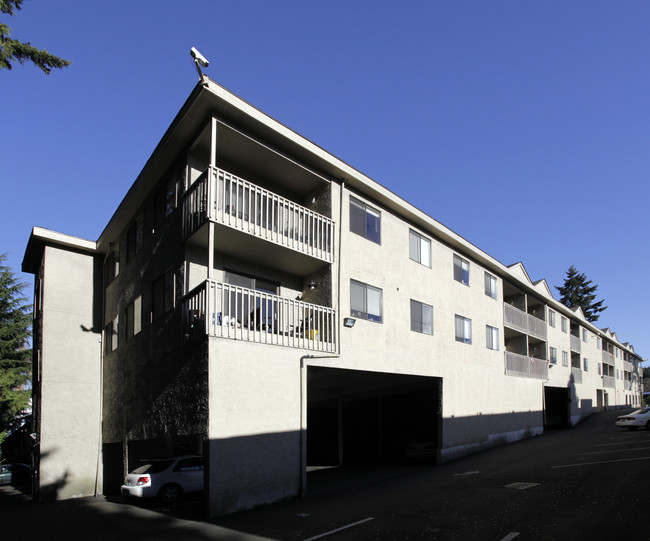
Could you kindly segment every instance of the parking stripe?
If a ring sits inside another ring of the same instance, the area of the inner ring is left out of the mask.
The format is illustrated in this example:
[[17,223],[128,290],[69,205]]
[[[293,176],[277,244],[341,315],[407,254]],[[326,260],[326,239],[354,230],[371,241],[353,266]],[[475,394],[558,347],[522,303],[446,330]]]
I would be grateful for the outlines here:
[[356,526],[369,521],[374,520],[374,517],[369,517],[367,518],[348,525],[326,532],[306,539],[303,541],[313,541],[327,536],[349,528]]
[[650,449],[650,447],[640,447],[636,448],[624,449],[619,449],[599,451],[594,452],[578,453],[577,456],[588,455],[600,454],[613,453],[619,453],[623,452],[632,451],[645,450]]
[[650,456],[648,457],[643,457],[623,459],[592,462],[579,463],[554,466],[552,466],[552,469],[575,467],[600,464],[620,462],[634,461],[643,460],[649,460]]

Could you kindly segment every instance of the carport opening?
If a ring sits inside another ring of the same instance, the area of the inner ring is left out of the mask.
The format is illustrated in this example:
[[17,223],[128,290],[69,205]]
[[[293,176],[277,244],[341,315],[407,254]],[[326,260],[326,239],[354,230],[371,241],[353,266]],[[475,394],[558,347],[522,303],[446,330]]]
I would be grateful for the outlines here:
[[318,367],[308,367],[307,382],[307,468],[335,466],[422,464],[436,464],[439,458],[442,406],[442,379],[438,378]]

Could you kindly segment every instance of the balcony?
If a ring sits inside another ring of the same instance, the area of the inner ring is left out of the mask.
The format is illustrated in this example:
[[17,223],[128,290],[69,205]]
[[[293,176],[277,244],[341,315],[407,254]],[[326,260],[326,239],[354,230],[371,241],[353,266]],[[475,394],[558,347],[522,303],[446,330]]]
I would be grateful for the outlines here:
[[504,324],[510,328],[542,340],[546,340],[547,336],[547,329],[546,322],[509,304],[504,303]]
[[624,383],[624,390],[629,391],[633,390],[632,389],[632,382],[627,380],[625,380]]
[[608,388],[615,388],[615,378],[611,376],[608,376],[604,375],[603,378],[603,387]]
[[546,360],[528,356],[506,351],[505,354],[505,373],[508,375],[540,379],[548,379],[548,364]]
[[572,334],[570,336],[570,349],[575,352],[580,353],[581,351],[581,341],[579,336],[576,336]]
[[582,371],[581,369],[576,367],[572,367],[572,371],[571,372],[573,380],[574,383],[578,383],[581,384],[583,379],[582,376]]
[[331,308],[307,303],[233,285],[208,280],[189,293],[183,301],[183,329],[186,342],[195,341],[204,336],[261,343],[333,353],[337,351],[336,311]]
[[269,262],[281,270],[295,274],[306,275],[315,270],[324,263],[331,263],[333,259],[334,224],[332,220],[296,203],[220,169],[210,167],[190,187],[184,196],[183,223],[184,238],[194,244],[207,245],[208,233],[204,225],[213,221],[219,228],[215,237],[215,250],[247,259]]
[[606,350],[602,350],[602,361],[608,364],[613,365],[615,364],[614,360],[614,356],[609,352]]

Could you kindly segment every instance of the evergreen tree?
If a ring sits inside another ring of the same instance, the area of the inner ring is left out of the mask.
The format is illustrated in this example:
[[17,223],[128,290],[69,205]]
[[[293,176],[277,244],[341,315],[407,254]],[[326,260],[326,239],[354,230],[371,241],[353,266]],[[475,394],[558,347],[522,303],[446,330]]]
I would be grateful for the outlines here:
[[[0,69],[12,69],[12,61],[18,61],[21,65],[27,60],[33,63],[47,74],[49,74],[52,68],[60,68],[67,67],[70,63],[68,60],[62,59],[44,50],[40,50],[32,46],[29,42],[25,43],[10,38],[11,28],[4,23],[0,23]],[[23,0],[0,0],[0,13],[11,16],[17,11],[22,9]]]
[[6,258],[6,254],[0,254],[0,444],[4,439],[6,430],[16,416],[29,405],[31,390],[27,388],[31,378],[31,349],[28,348],[31,335],[31,326],[32,320],[31,307],[25,304],[27,300],[22,294],[23,284],[19,282],[10,268],[2,264]]
[[560,302],[572,309],[581,307],[587,320],[593,322],[598,321],[600,312],[604,311],[607,307],[603,306],[604,300],[595,302],[596,296],[597,285],[591,285],[592,281],[587,279],[586,274],[578,272],[574,265],[571,265],[566,273],[566,277],[562,287],[554,286],[560,294]]

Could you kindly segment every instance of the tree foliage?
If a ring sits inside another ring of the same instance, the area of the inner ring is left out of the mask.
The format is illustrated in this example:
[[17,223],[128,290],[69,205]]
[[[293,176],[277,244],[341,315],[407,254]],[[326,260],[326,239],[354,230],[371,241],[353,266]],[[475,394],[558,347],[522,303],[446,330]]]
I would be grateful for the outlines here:
[[[54,68],[62,68],[67,67],[70,63],[69,61],[58,57],[48,52],[44,49],[38,49],[28,42],[24,43],[10,37],[11,33],[11,28],[4,23],[0,23],[0,69],[12,69],[12,62],[18,61],[21,65],[26,61],[30,61],[47,74]],[[13,16],[15,12],[22,9],[23,0],[0,0],[0,13],[6,15]]]
[[11,269],[3,264],[6,258],[6,254],[0,254],[0,443],[2,442],[6,428],[12,422],[16,415],[28,407],[31,394],[31,390],[27,388],[31,378],[31,350],[28,346],[31,335],[31,326],[32,320],[31,307],[25,304],[27,300],[22,293],[24,285],[18,281]]
[[586,319],[591,322],[597,321],[601,312],[608,307],[603,306],[604,300],[595,301],[596,295],[597,285],[592,285],[592,281],[587,279],[586,274],[578,272],[574,265],[571,265],[567,271],[564,283],[561,287],[555,286],[560,294],[560,301],[569,308],[574,309],[581,307]]

